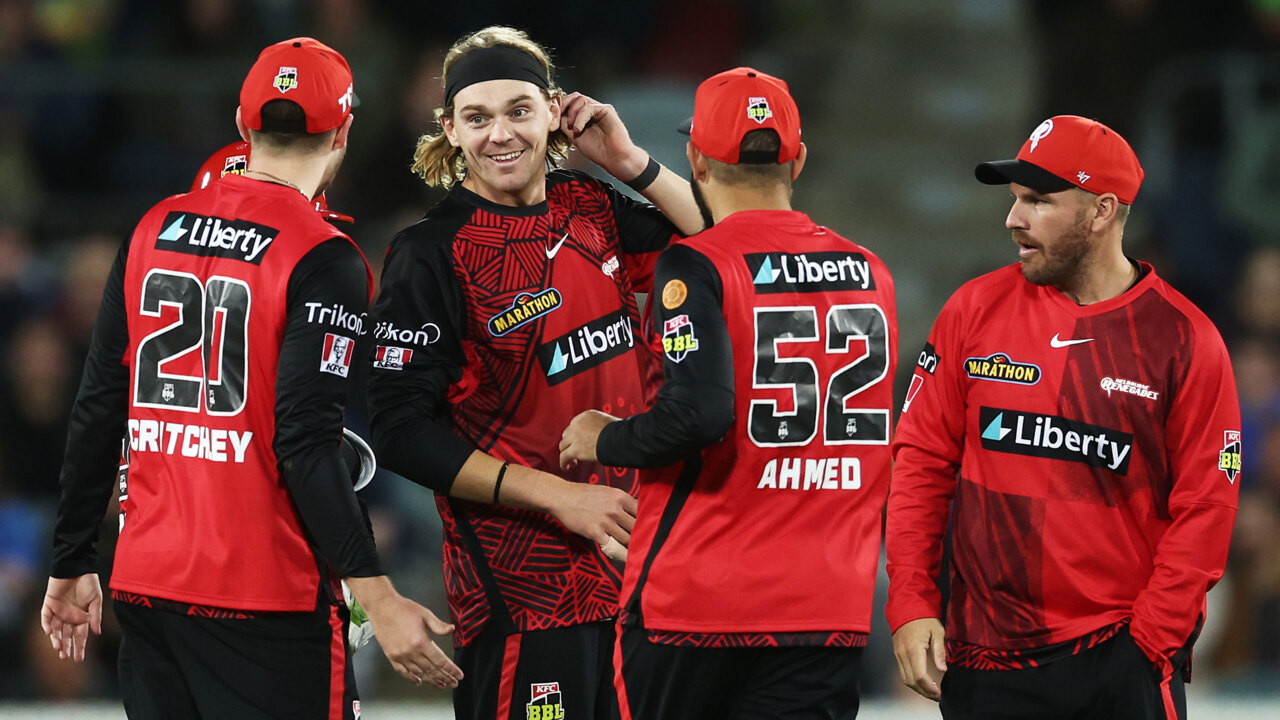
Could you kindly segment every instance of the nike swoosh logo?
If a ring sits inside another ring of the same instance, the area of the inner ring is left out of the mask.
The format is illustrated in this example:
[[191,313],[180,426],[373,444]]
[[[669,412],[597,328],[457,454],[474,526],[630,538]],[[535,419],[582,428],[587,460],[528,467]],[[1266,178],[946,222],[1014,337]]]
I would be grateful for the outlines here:
[[1078,344],[1091,342],[1095,339],[1090,338],[1067,340],[1060,340],[1058,334],[1055,334],[1050,342],[1052,348],[1061,348]]
[[569,233],[565,232],[561,239],[552,247],[545,250],[546,257],[549,259],[554,258],[565,241],[569,237]]

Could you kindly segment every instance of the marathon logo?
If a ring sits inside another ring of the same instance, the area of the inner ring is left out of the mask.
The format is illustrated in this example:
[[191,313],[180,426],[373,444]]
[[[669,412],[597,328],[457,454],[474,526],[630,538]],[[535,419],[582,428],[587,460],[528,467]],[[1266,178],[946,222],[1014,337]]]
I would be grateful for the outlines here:
[[531,700],[526,705],[526,720],[563,720],[565,716],[558,682],[553,683],[531,683]]
[[629,351],[634,345],[634,333],[631,318],[625,311],[608,314],[564,335],[541,345],[537,350],[538,359],[547,377],[548,384],[554,386],[586,370],[600,365]]
[[312,323],[325,324],[347,330],[358,336],[366,335],[365,320],[367,313],[357,315],[346,310],[344,305],[339,304],[325,305],[321,303],[309,302],[304,304],[308,311],[308,322]]
[[1225,473],[1229,483],[1233,484],[1241,469],[1242,446],[1241,435],[1240,431],[1224,431],[1224,447],[1219,456],[1218,468]]
[[1079,462],[1095,467],[1106,468],[1120,475],[1127,475],[1133,438],[1131,434],[1056,416],[986,407],[980,408],[981,439],[983,448],[988,450],[1051,459]]
[[797,254],[783,253],[754,253],[745,255],[744,260],[752,277],[757,294],[771,294],[791,292],[800,293],[824,292],[846,290],[874,290],[876,286],[867,261],[862,254],[854,252],[818,252]]
[[857,490],[861,488],[860,467],[860,458],[846,456],[823,458],[772,458],[763,468],[757,489],[814,491],[821,490]]
[[187,212],[169,212],[162,224],[163,229],[157,238],[155,249],[173,251],[199,256],[212,256],[242,261],[260,266],[264,254],[280,232],[275,228],[239,219],[230,220]]
[[521,326],[547,314],[561,306],[563,302],[560,292],[553,287],[536,294],[521,293],[516,297],[511,306],[490,318],[488,328],[492,336],[497,337],[504,335]]
[[320,371],[346,378],[349,372],[354,341],[346,336],[325,333]]
[[1037,365],[1013,362],[1007,354],[1001,353],[996,353],[986,358],[978,357],[969,358],[965,362],[965,371],[970,378],[997,381],[1025,385],[1035,385],[1041,378],[1041,370]]
[[379,345],[376,349],[376,357],[372,367],[382,369],[399,371],[412,360],[414,350],[407,348]]
[[128,421],[128,446],[131,454],[148,452],[202,459],[219,463],[244,463],[247,449],[253,437],[253,431],[245,432],[172,422],[133,418]]

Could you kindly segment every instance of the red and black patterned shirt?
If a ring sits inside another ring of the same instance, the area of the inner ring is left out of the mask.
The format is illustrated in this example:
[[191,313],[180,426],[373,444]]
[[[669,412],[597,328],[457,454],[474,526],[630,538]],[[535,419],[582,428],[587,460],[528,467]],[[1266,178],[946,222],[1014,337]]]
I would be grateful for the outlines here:
[[568,474],[559,469],[558,444],[562,430],[577,413],[593,407],[624,417],[645,409],[644,386],[661,372],[657,359],[640,339],[636,293],[650,290],[656,256],[677,231],[654,207],[635,201],[583,173],[560,170],[547,174],[547,201],[529,208],[497,205],[458,185],[420,221],[399,234],[388,252],[375,311],[375,343],[369,392],[375,448],[384,466],[435,491],[444,527],[445,582],[459,646],[467,646],[491,619],[514,631],[541,630],[616,617],[620,573],[591,540],[575,535],[545,513],[448,498],[448,491],[460,468],[474,450],[581,482],[604,483],[635,493],[636,471],[584,464]]

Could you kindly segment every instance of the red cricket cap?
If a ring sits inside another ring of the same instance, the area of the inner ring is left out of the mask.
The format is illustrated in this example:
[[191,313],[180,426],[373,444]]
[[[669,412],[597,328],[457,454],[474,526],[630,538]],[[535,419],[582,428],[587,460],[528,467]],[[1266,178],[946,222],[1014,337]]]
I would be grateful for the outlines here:
[[340,53],[313,38],[299,37],[269,46],[263,50],[247,75],[241,89],[240,100],[242,119],[250,130],[262,130],[261,110],[264,104],[274,99],[285,99],[297,103],[306,113],[306,132],[313,134],[329,131],[341,125],[350,113],[354,103],[353,78],[349,65]]
[[250,152],[250,143],[245,141],[237,141],[218,150],[204,162],[197,173],[192,186],[191,192],[207,187],[209,183],[228,174],[243,174],[247,169]]
[[[749,163],[786,163],[795,159],[799,152],[801,141],[800,114],[785,81],[748,67],[739,67],[715,75],[702,82],[696,91],[693,117],[679,131],[690,134],[693,143],[704,155],[728,164]],[[740,146],[746,133],[760,129],[774,129],[781,139],[781,147],[777,157],[768,156],[758,157],[740,156]]]
[[1114,193],[1122,204],[1131,205],[1137,194],[1145,174],[1132,148],[1122,136],[1098,121],[1071,115],[1059,115],[1046,120],[1035,129],[1014,159],[982,163],[975,168],[975,177],[984,184],[997,185],[1013,182],[1044,192],[1055,192],[1075,186],[1095,194]]

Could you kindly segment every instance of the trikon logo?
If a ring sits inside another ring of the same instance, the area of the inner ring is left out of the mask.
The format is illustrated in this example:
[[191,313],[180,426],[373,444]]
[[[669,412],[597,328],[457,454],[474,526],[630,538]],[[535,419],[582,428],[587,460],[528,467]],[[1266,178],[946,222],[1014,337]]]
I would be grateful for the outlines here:
[[548,384],[554,386],[587,369],[598,366],[611,359],[623,355],[634,346],[634,333],[630,316],[624,311],[608,314],[538,347],[537,356],[547,377]]
[[862,254],[854,252],[816,252],[799,254],[781,253],[754,253],[745,255],[744,260],[753,279],[753,283],[758,294],[771,294],[789,292],[821,292],[839,290],[873,290],[877,287],[868,262]]
[[220,257],[248,262],[257,265],[261,264],[264,254],[279,233],[278,229],[240,219],[231,220],[192,213],[170,212],[165,218],[155,244],[156,249],[180,252],[191,255]]
[[1133,439],[1131,434],[1060,417],[982,406],[980,410],[979,420],[983,448],[989,450],[1052,459],[1080,462],[1091,466],[1107,468],[1121,475],[1127,474]]

